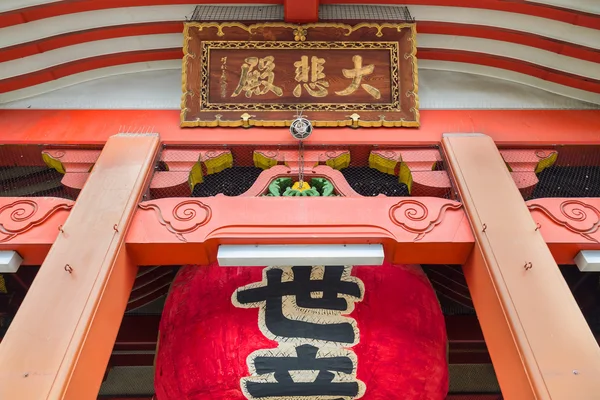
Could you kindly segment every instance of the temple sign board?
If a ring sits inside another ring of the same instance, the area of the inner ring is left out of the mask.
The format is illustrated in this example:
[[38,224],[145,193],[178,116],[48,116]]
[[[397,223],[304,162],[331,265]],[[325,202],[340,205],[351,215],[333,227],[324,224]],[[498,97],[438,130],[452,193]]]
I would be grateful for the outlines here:
[[301,113],[312,121],[315,126],[336,127],[340,126],[363,127],[419,127],[415,24],[365,23],[355,25],[319,23],[300,25],[281,23],[268,23],[249,25],[238,23],[193,23],[185,24],[181,122],[181,127],[214,127],[287,126]]

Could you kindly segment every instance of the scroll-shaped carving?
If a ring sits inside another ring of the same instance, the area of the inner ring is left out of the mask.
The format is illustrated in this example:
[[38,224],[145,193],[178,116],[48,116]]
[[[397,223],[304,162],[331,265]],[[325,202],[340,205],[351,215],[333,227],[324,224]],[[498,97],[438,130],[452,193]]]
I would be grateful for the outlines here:
[[456,210],[462,208],[462,204],[457,202],[451,201],[440,203],[440,207],[436,210],[431,210],[422,202],[410,199],[401,201],[390,208],[389,215],[392,222],[409,232],[417,234],[414,241],[421,240],[437,226],[442,223],[447,209]]
[[17,236],[22,234],[44,223],[54,214],[60,210],[70,210],[73,206],[73,202],[69,200],[58,199],[54,199],[50,202],[40,202],[30,199],[21,199],[0,207],[0,243],[8,242]]
[[[170,210],[162,210],[159,205],[151,202],[140,203],[138,207],[143,210],[153,210],[155,213],[160,224],[164,226],[167,230],[175,235],[181,241],[187,241],[183,235],[193,232],[202,226],[206,225],[212,217],[212,212],[209,206],[197,200],[186,200],[177,204]],[[166,219],[164,215],[167,215]]]
[[[591,235],[597,232],[600,228],[600,211],[595,207],[578,200],[565,200],[556,207],[551,207],[552,202],[543,205],[538,202],[528,202],[528,209],[532,211],[536,210],[541,212],[549,218],[554,223],[593,242],[599,243],[599,241]],[[552,200],[550,199],[541,199],[544,200]]]

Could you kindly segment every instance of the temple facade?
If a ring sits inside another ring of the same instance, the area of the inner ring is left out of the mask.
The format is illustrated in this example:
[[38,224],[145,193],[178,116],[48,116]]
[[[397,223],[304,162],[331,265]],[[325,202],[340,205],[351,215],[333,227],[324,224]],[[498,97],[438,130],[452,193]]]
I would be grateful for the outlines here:
[[148,0],[107,1],[3,0],[0,11],[0,399],[209,400],[486,400],[515,399],[592,400],[600,397],[600,7],[587,0],[387,1],[289,0],[205,2]]

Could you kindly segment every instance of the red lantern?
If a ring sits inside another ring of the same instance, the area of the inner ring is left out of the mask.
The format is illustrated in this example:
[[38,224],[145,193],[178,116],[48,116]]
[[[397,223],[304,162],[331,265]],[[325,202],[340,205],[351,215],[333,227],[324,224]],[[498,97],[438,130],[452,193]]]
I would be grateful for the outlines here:
[[419,266],[386,264],[382,266],[326,267],[251,267],[187,266],[182,268],[174,282],[162,316],[156,368],[155,385],[158,400],[177,400],[316,399],[361,399],[371,400],[412,399],[443,400],[447,394],[448,376],[444,320],[434,291]]

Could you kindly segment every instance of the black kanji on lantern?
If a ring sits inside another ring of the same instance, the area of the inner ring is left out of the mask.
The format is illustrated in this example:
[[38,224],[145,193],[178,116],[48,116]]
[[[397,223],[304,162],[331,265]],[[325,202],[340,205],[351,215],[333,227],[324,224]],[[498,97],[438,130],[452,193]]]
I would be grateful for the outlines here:
[[[317,358],[318,348],[311,345],[302,345],[295,348],[298,357],[281,357],[256,355],[253,360],[255,372],[259,375],[274,374],[275,382],[258,382],[247,379],[243,381],[245,391],[253,398],[263,398],[285,396],[342,396],[346,398],[353,398],[359,394],[359,383],[355,381],[333,382],[335,375],[332,371],[349,375],[353,373],[355,366],[353,360],[346,356],[338,356]],[[316,378],[311,377],[309,382],[296,382],[310,375],[316,371]],[[291,371],[295,372],[296,380],[291,376]]]
[[355,343],[355,329],[350,322],[327,323],[309,322],[305,320],[295,320],[287,318],[284,314],[283,305],[283,296],[294,296],[298,307],[317,310],[332,310],[341,313],[349,309],[348,301],[343,296],[355,298],[351,301],[361,300],[362,296],[361,288],[355,281],[342,279],[345,266],[329,266],[324,268],[322,279],[310,279],[314,267],[306,266],[296,266],[291,268],[293,273],[293,280],[283,281],[283,270],[279,268],[270,269],[266,271],[266,285],[262,286],[251,285],[240,289],[236,292],[236,300],[241,305],[248,305],[262,302],[266,302],[264,308],[266,328],[273,334],[279,337],[311,339],[331,342],[348,343]]
[[259,326],[264,335],[279,343],[277,348],[258,350],[249,355],[247,362],[251,376],[241,378],[241,389],[248,400],[275,399],[353,400],[361,398],[366,392],[366,385],[357,378],[357,358],[353,351],[345,349],[358,343],[359,331],[354,319],[342,314],[350,314],[354,308],[354,303],[363,299],[364,286],[361,280],[351,274],[352,267],[348,266],[287,266],[264,268],[261,282],[251,283],[236,290],[232,296],[232,303],[238,307],[259,309]]

